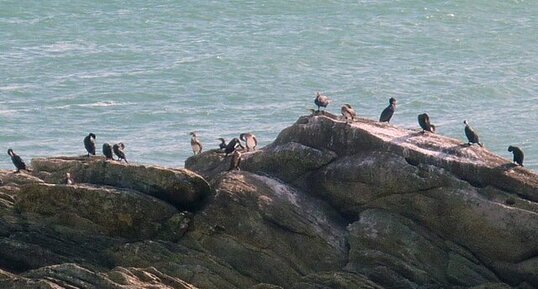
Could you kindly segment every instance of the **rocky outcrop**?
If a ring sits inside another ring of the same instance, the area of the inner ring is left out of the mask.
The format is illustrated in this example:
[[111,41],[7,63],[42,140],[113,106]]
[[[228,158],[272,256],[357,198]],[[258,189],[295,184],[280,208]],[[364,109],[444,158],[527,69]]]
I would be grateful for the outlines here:
[[[349,223],[345,238],[349,245],[346,265],[340,271],[361,274],[387,288],[404,288],[452,286],[475,286],[508,283],[512,286],[538,284],[538,246],[530,240],[538,240],[538,179],[532,171],[512,165],[510,161],[495,155],[484,148],[466,146],[460,141],[438,135],[403,129],[391,125],[360,119],[351,125],[332,117],[319,115],[300,118],[297,123],[283,131],[272,144],[256,152],[244,153],[241,169],[280,179],[293,186],[300,194],[307,194],[324,201]],[[192,160],[185,162],[188,168],[210,177],[218,175],[218,168],[228,161],[216,153],[201,156],[202,164],[198,165]]]
[[89,183],[99,185],[105,185],[134,190],[159,198],[181,209],[196,209],[209,194],[211,189],[205,180],[191,171],[183,169],[169,169],[155,166],[131,165],[113,161],[107,161],[99,157],[85,158],[71,158],[63,157],[59,158],[32,159],[33,173],[47,182],[59,184],[64,182],[66,173],[70,173],[76,183]]
[[15,207],[20,212],[38,214],[48,223],[68,226],[90,232],[94,231],[111,236],[116,236],[131,239],[145,239],[156,238],[172,240],[178,240],[186,231],[190,220],[187,213],[180,212],[168,203],[133,190],[121,189],[88,185],[72,185],[33,184],[23,187],[19,193]]
[[[538,288],[538,179],[536,174],[477,146],[470,147],[457,140],[433,134],[426,134],[364,119],[348,124],[329,114],[318,114],[302,118],[282,132],[272,144],[252,152],[244,152],[240,171],[228,171],[231,159],[216,149],[188,158],[185,169],[171,169],[106,161],[99,157],[34,159],[32,173],[0,172],[3,183],[0,187],[0,288],[208,288],[212,289],[343,288],[475,288]],[[64,176],[68,171],[75,179],[76,185],[64,185]]]

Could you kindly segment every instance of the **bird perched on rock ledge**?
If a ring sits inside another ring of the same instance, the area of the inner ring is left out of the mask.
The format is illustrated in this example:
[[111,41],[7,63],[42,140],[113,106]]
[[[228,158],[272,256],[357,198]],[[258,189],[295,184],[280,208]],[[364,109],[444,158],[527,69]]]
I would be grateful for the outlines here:
[[508,149],[508,151],[513,153],[513,161],[523,167],[524,154],[522,150],[518,147],[513,146],[509,146]]
[[465,133],[468,140],[468,144],[469,146],[473,144],[474,143],[478,144],[481,147],[483,147],[483,144],[479,141],[479,137],[477,133],[470,127],[467,120],[464,120],[465,128]]
[[191,138],[191,146],[194,155],[200,154],[202,151],[202,145],[197,138],[197,136],[195,132],[190,132]]
[[419,115],[418,116],[418,122],[421,127],[424,130],[421,132],[426,133],[424,132],[428,131],[432,133],[435,133],[435,127],[434,125],[430,123],[430,120],[428,114],[424,113]]
[[330,100],[327,96],[319,94],[321,93],[319,92],[316,93],[316,97],[314,101],[318,108],[317,112],[321,111],[320,110],[320,107],[326,108],[330,102]]
[[389,106],[386,107],[381,113],[379,121],[382,122],[390,122],[391,119],[396,109],[396,105],[397,103],[396,99],[391,97],[389,100]]
[[18,156],[10,147],[7,152],[16,168],[16,173],[18,173],[21,171],[19,170],[24,170],[29,171],[26,166],[26,165],[20,156]]
[[352,108],[350,104],[344,104],[341,108],[341,113],[347,123],[352,122],[354,121],[356,117],[356,113],[354,109]]

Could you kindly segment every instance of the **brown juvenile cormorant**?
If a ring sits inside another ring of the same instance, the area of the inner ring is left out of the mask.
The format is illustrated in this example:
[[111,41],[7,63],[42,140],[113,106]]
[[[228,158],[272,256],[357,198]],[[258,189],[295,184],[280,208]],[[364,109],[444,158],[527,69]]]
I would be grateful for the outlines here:
[[509,146],[508,149],[508,151],[513,153],[513,161],[521,166],[523,166],[524,154],[522,150],[518,147],[513,146]]
[[235,150],[232,155],[231,157],[230,166],[228,170],[229,171],[236,170],[240,170],[241,157],[241,153],[237,150]]
[[343,116],[346,121],[346,123],[354,121],[356,117],[356,113],[354,109],[352,108],[350,104],[344,104],[341,108],[341,112]]
[[16,168],[16,173],[18,173],[21,171],[19,170],[24,170],[28,171],[28,170],[25,163],[24,162],[21,158],[22,157],[18,156],[10,147],[7,152]]
[[391,97],[389,100],[389,106],[386,107],[381,113],[379,121],[382,122],[390,122],[391,119],[396,109],[396,105],[397,103],[396,99]]
[[226,156],[227,156],[231,153],[235,151],[237,146],[241,147],[243,150],[244,148],[241,144],[240,140],[237,138],[233,138],[227,145],[225,149]]
[[194,155],[200,154],[202,151],[202,145],[198,140],[195,132],[190,132],[191,138],[191,145]]
[[219,149],[223,151],[223,149],[224,151],[227,145],[226,142],[224,138],[218,138],[216,139],[221,141],[221,143],[219,145]]
[[126,163],[128,163],[127,159],[126,161],[126,157],[124,151],[125,147],[123,143],[113,144],[113,151],[116,156],[117,156],[119,161],[121,162],[121,160],[125,160]]
[[106,160],[114,160],[113,155],[112,146],[110,144],[106,143],[104,143],[102,149],[103,153],[106,158]]
[[250,133],[243,133],[241,134],[240,135],[240,140],[244,141],[247,151],[254,150],[255,150],[256,147],[258,142],[255,135]]
[[475,143],[482,147],[484,145],[479,141],[479,137],[478,135],[469,125],[467,121],[468,120],[464,120],[465,128],[465,133],[468,140],[468,145],[473,145],[471,144]]
[[420,126],[423,130],[422,132],[425,133],[425,131],[429,131],[430,132],[435,133],[435,126],[432,124],[430,122],[429,116],[425,113],[418,115],[418,122]]
[[322,95],[318,92],[317,91],[316,97],[314,101],[315,104],[317,105],[318,109],[317,111],[319,112],[320,111],[320,107],[326,108],[330,102],[330,100],[327,96],[323,95]]
[[83,141],[84,143],[84,145],[88,153],[88,157],[91,155],[95,155],[96,153],[96,146],[95,141],[96,137],[95,134],[91,133],[89,135],[85,137]]

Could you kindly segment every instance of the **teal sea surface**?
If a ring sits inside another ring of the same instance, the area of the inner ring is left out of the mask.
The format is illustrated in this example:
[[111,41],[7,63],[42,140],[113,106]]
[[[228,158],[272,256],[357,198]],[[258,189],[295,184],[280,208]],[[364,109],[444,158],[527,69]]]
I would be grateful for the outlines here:
[[13,148],[28,164],[33,157],[86,154],[81,140],[90,132],[96,133],[99,152],[103,142],[125,142],[128,160],[135,163],[180,167],[191,154],[189,131],[197,131],[205,149],[217,148],[217,137],[232,138],[245,131],[256,134],[261,145],[267,145],[284,129],[313,107],[314,92],[319,91],[334,99],[327,111],[339,113],[341,103],[351,103],[361,117],[377,119],[391,96],[397,98],[399,106],[392,123],[407,128],[418,128],[416,116],[427,111],[440,134],[465,140],[463,120],[468,119],[488,149],[510,160],[509,145],[520,146],[526,153],[526,167],[538,171],[538,2],[518,0],[434,1],[313,0],[305,1],[153,1],[86,1],[74,0],[24,1],[0,0],[0,150],[0,168],[13,168],[6,149]]

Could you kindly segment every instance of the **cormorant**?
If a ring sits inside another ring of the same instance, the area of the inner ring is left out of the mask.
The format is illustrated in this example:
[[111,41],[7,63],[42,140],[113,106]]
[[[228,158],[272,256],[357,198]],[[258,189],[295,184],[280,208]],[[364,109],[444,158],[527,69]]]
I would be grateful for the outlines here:
[[194,155],[200,154],[202,151],[202,145],[198,140],[195,132],[190,132],[191,138],[191,145]]
[[226,142],[224,138],[218,138],[216,139],[221,141],[221,143],[219,145],[219,149],[221,150],[225,150],[226,146],[227,146]]
[[107,160],[114,160],[113,156],[112,147],[110,144],[106,143],[104,143],[102,149],[103,153]]
[[227,156],[231,153],[234,152],[237,146],[241,147],[243,150],[244,148],[241,144],[240,140],[237,138],[233,138],[227,145],[225,149],[226,156]]
[[240,135],[240,139],[245,142],[245,144],[247,151],[254,150],[256,150],[255,149],[257,145],[257,140],[255,135],[250,133],[243,133],[241,134]]
[[91,133],[89,133],[89,135],[84,138],[84,145],[88,153],[88,158],[90,155],[95,155],[96,153],[96,146],[95,141],[96,137],[95,134]]
[[18,156],[10,147],[7,152],[9,156],[10,156],[13,163],[17,169],[16,173],[18,173],[21,171],[19,170],[24,170],[28,171],[28,170],[25,163],[24,162],[21,158],[22,157]]
[[352,108],[350,104],[344,104],[341,108],[341,112],[346,121],[347,124],[349,119],[350,122],[353,122],[356,117],[356,113],[354,109]]
[[73,185],[75,184],[74,180],[71,176],[69,172],[66,173],[65,184],[69,185]]
[[228,170],[229,171],[236,170],[240,170],[241,157],[241,153],[239,151],[235,150],[232,155],[231,157],[230,166]]
[[121,162],[121,160],[125,160],[126,163],[128,163],[127,159],[126,161],[126,157],[124,151],[125,147],[123,143],[113,144],[113,151],[116,156],[117,156],[119,161]]
[[513,146],[509,146],[508,149],[508,151],[513,153],[513,161],[521,166],[523,166],[524,154],[522,150],[518,147]]
[[430,132],[435,133],[435,126],[432,124],[430,122],[429,116],[425,113],[418,115],[418,122],[420,126],[423,130],[422,132],[425,133],[425,131],[429,131]]
[[330,100],[327,96],[323,95],[322,95],[318,92],[317,91],[316,97],[314,101],[315,104],[317,105],[318,109],[317,111],[319,112],[320,111],[320,107],[326,108],[330,102]]
[[468,124],[467,120],[464,120],[465,128],[465,133],[468,140],[468,145],[473,145],[471,144],[475,143],[482,147],[484,145],[479,141],[479,137],[478,135]]
[[396,105],[397,103],[396,99],[391,97],[389,100],[389,106],[386,107],[381,113],[379,121],[382,122],[390,122],[391,119],[396,109]]

